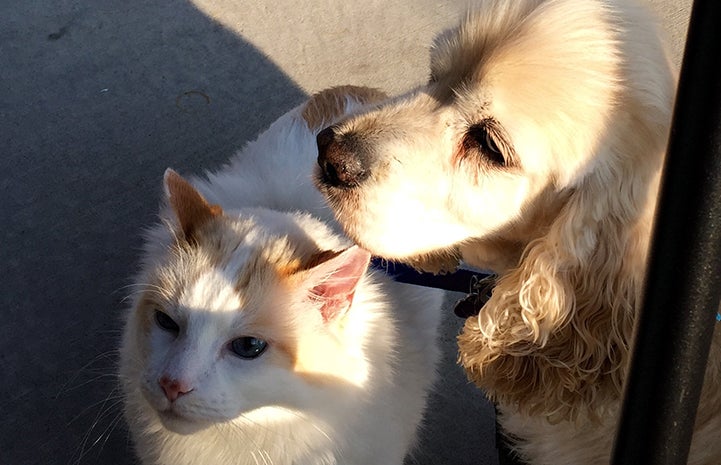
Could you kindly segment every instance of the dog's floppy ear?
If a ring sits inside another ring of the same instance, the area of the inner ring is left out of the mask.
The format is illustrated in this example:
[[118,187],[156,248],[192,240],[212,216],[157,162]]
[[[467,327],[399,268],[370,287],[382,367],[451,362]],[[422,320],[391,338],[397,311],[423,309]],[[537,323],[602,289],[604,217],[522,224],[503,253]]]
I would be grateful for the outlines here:
[[669,132],[674,91],[674,78],[667,62],[645,63],[642,75],[650,80],[633,88],[639,75],[620,81],[615,98],[624,105],[616,106],[591,153],[568,152],[569,160],[583,159],[586,163],[558,186],[567,199],[542,235],[527,244],[517,267],[502,276],[491,297],[478,316],[469,318],[459,339],[460,360],[470,377],[491,396],[524,412],[542,415],[551,421],[572,419],[584,411],[592,417],[620,397],[627,364],[634,320],[645,274],[646,261],[662,161]]
[[575,417],[583,406],[597,406],[620,393],[633,324],[633,316],[644,271],[650,210],[647,196],[649,177],[629,172],[619,172],[609,179],[605,174],[593,173],[575,188],[546,234],[528,245],[518,266],[500,279],[491,298],[477,317],[469,318],[459,339],[460,358],[470,377],[497,400],[516,405],[529,412],[561,420]]

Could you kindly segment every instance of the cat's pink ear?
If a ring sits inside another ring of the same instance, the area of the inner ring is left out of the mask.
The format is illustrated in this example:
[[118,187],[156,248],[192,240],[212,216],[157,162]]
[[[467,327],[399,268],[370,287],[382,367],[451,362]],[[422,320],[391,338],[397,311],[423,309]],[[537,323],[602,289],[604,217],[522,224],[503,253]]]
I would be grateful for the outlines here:
[[369,252],[357,246],[353,246],[339,253],[337,252],[325,251],[315,255],[311,260],[314,264],[309,270],[308,287],[310,291],[310,298],[319,301],[321,305],[320,310],[324,321],[330,321],[345,312],[351,305],[357,285],[367,270],[371,256]]
[[210,205],[193,186],[176,172],[171,169],[167,169],[164,175],[164,183],[167,200],[175,215],[179,226],[185,239],[190,241],[194,238],[193,235],[199,228],[212,219],[222,214],[222,210],[220,206],[214,205]]

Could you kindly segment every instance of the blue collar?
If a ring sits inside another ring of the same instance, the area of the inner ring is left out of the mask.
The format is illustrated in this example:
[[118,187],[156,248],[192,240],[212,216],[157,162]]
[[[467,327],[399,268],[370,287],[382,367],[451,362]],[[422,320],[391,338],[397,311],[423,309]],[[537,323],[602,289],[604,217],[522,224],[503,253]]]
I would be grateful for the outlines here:
[[[371,261],[371,267],[387,274],[394,280],[398,282],[468,294],[468,296],[456,303],[454,311],[460,317],[466,317],[477,313],[490,296],[494,282],[494,275],[487,273],[460,268],[452,273],[438,275],[426,272],[421,272],[407,265],[397,262],[388,261],[375,256]],[[721,323],[721,312],[717,312],[716,321]]]
[[495,282],[496,276],[492,274],[461,268],[449,274],[437,274],[422,272],[402,263],[389,261],[379,258],[372,258],[371,267],[385,273],[397,282],[422,286],[467,294],[464,298],[455,303],[454,312],[459,318],[466,318],[478,314],[491,295]]
[[452,273],[446,274],[436,274],[419,271],[403,263],[390,261],[376,257],[371,260],[371,267],[387,274],[394,280],[401,283],[410,284],[456,292],[460,292],[468,294],[474,292],[474,285],[482,280],[486,279],[492,275],[483,272],[460,268]]

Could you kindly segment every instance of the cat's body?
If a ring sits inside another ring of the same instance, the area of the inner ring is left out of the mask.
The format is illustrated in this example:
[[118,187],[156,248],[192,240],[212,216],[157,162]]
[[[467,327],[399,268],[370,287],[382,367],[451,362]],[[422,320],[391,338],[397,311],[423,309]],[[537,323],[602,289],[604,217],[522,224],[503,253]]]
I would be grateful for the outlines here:
[[[165,184],[168,204],[163,213],[165,223],[149,231],[137,295],[129,313],[121,353],[120,377],[125,394],[125,413],[143,465],[222,465],[401,464],[416,435],[439,354],[436,341],[442,293],[395,283],[381,273],[366,271],[370,256],[307,212],[322,214],[322,200],[315,194],[309,178],[314,157],[314,131],[302,116],[301,108],[283,117],[224,170],[192,186],[173,172],[166,173]],[[278,177],[264,184],[266,167]],[[272,167],[285,166],[284,174]]]

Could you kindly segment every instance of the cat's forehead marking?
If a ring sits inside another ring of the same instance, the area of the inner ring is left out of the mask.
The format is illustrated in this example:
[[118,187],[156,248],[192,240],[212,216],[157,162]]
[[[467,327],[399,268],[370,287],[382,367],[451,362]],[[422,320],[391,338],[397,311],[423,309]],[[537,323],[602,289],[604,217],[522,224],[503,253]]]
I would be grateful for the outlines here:
[[228,265],[228,270],[226,274],[234,276],[234,287],[237,292],[249,292],[264,287],[272,281],[274,276],[283,275],[284,271],[279,271],[288,267],[292,267],[292,258],[283,263],[278,263],[274,261],[272,256],[269,256],[264,249],[249,250],[242,260],[232,260]]
[[284,263],[280,263],[276,265],[275,269],[277,273],[281,278],[285,278],[291,276],[295,274],[303,269],[303,263],[300,258],[293,258]]
[[248,288],[254,283],[264,283],[270,280],[283,280],[301,271],[307,269],[306,262],[296,244],[287,237],[276,237],[267,239],[262,246],[258,246],[247,255],[243,261],[236,264],[237,269],[236,288],[239,292]]
[[267,262],[264,258],[266,248],[272,247],[272,242],[269,237],[256,227],[255,222],[250,218],[227,220],[203,239],[201,246],[202,250],[197,252],[209,256],[209,263],[226,278],[226,283],[237,292],[241,291],[249,287],[253,279],[261,279],[267,275]]
[[243,303],[240,294],[236,292],[232,278],[225,273],[225,270],[213,267],[200,274],[197,278],[182,294],[180,304],[192,308],[202,309],[212,311],[233,311],[241,307]]

